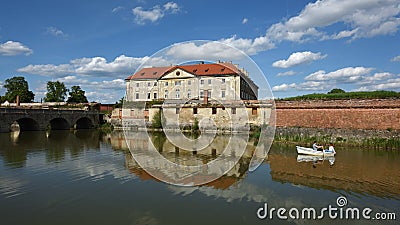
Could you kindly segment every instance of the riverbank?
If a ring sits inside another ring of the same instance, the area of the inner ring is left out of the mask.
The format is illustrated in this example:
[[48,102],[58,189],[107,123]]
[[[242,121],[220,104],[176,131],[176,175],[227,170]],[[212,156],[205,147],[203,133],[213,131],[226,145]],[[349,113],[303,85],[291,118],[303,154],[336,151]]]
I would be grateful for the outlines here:
[[[400,150],[400,131],[396,130],[376,130],[354,129],[343,129],[321,128],[283,127],[276,127],[274,142],[281,143],[304,145],[311,145],[314,140],[326,146],[331,142],[338,146],[351,146],[364,147],[366,146],[374,148]],[[100,129],[102,132],[107,133],[114,131],[123,131],[123,127],[115,127],[109,124],[107,125],[103,125]],[[257,141],[260,136],[261,127],[253,127],[250,130],[250,138]],[[202,132],[198,130],[177,130],[177,132],[192,133],[199,135]],[[163,130],[161,129],[143,128],[137,131],[159,132]],[[230,134],[230,132],[227,130],[216,133],[223,134]]]
[[364,147],[366,146],[374,148],[400,150],[400,131],[396,130],[375,130],[353,129],[343,129],[321,128],[285,127],[276,127],[274,142],[289,143],[297,144],[312,145],[313,141],[317,141],[318,143],[326,146],[331,142],[338,146],[353,146]]

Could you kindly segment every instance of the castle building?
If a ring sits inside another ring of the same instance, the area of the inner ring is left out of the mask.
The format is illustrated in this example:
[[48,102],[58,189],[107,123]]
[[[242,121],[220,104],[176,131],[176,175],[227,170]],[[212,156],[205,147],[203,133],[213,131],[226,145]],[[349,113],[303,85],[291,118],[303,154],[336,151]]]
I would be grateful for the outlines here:
[[258,94],[258,86],[251,80],[246,71],[231,63],[198,63],[200,64],[180,65],[165,67],[158,67],[144,68],[140,70],[126,79],[126,101],[147,101],[173,99],[204,100],[204,99],[221,101],[230,100],[257,100]]

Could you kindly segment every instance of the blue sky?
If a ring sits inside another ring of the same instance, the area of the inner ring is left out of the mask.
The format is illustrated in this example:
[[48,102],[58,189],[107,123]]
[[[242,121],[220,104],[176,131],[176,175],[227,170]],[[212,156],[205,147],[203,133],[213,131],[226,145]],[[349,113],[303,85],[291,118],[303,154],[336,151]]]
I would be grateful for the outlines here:
[[[45,95],[47,80],[62,80],[67,86],[80,85],[90,101],[113,103],[124,95],[124,79],[135,71],[137,67],[155,52],[172,44],[192,40],[206,40],[219,41],[237,48],[248,54],[258,65],[264,73],[276,97],[283,97],[318,92],[326,92],[334,88],[341,88],[347,91],[364,90],[389,90],[400,91],[400,39],[398,30],[400,26],[400,2],[396,0],[323,0],[319,1],[281,0],[232,2],[228,1],[156,1],[147,0],[79,1],[52,1],[48,0],[28,1],[3,1],[0,10],[0,94],[4,95],[5,89],[1,86],[7,78],[18,75],[26,77],[37,102]],[[197,50],[213,59],[216,52],[202,46],[197,46]],[[177,53],[190,53],[191,49],[183,47]],[[221,60],[229,60],[231,56],[227,53]]]

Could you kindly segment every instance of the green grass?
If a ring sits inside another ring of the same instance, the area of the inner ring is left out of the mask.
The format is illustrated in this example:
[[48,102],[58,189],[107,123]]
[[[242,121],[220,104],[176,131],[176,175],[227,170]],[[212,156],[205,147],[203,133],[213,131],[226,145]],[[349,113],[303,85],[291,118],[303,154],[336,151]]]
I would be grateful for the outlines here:
[[333,93],[327,94],[321,93],[317,93],[304,95],[300,96],[290,97],[282,99],[283,100],[330,100],[351,99],[375,99],[396,98],[400,98],[400,92],[390,91],[374,91],[370,92],[355,92]]

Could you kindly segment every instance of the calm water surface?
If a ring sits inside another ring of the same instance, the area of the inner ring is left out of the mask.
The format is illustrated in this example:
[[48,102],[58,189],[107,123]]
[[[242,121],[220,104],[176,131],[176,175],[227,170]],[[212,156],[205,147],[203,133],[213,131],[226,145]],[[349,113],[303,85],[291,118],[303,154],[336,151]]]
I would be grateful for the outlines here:
[[[244,158],[225,176],[209,184],[199,187],[181,187],[168,185],[153,178],[141,169],[133,159],[129,151],[123,134],[117,132],[106,135],[100,135],[94,131],[64,132],[23,132],[18,135],[7,133],[0,133],[0,224],[318,224],[322,222],[326,224],[400,224],[400,151],[391,151],[367,149],[336,148],[337,154],[333,166],[327,159],[314,162],[303,159],[298,162],[295,146],[273,144],[269,157],[255,172],[247,172],[249,158]],[[370,208],[375,212],[396,212],[397,221],[339,220],[287,220],[271,219],[259,220],[256,215],[257,209],[267,203],[269,207],[301,208],[312,207],[319,209],[329,205],[336,206],[336,199],[340,196],[346,196],[349,207]],[[181,151],[177,153],[175,147],[159,133],[152,136],[153,144],[166,158],[188,164],[198,161],[206,162],[218,156],[220,149],[230,139],[226,136],[218,136],[218,140],[209,149],[214,155],[208,153],[193,155]],[[132,146],[145,149],[148,144],[141,134],[137,134],[127,137]]]

